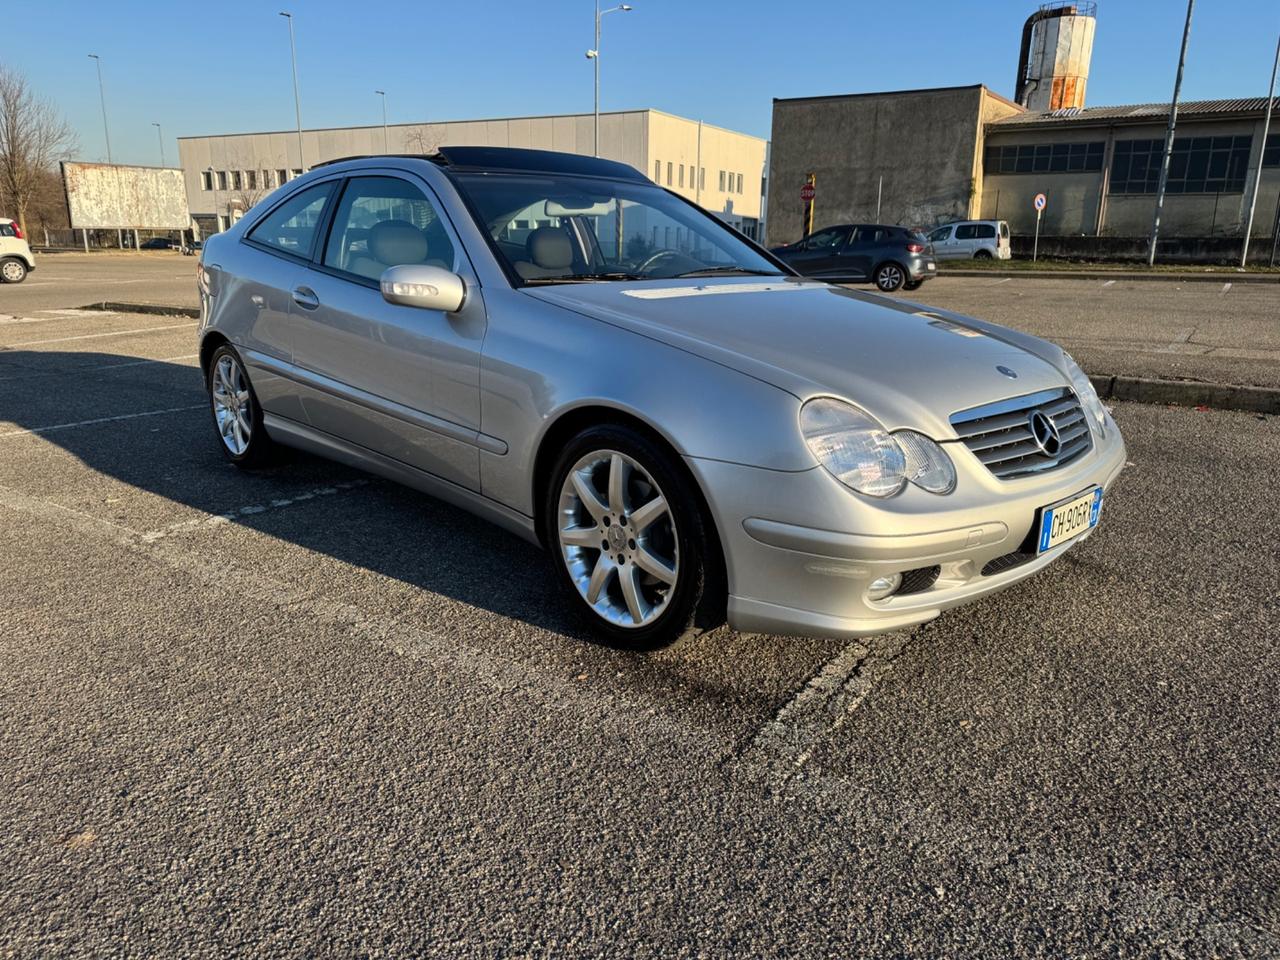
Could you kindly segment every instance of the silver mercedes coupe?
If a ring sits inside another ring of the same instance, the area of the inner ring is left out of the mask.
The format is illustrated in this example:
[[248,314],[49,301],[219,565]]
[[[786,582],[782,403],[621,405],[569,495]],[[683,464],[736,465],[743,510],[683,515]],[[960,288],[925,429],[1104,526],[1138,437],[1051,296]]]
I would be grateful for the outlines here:
[[219,445],[237,466],[259,467],[280,443],[354,465],[454,503],[547,548],[569,601],[608,642],[647,649],[726,622],[741,631],[851,638],[918,624],[1040,571],[1095,530],[1106,491],[1125,464],[1124,440],[1086,375],[1060,347],[1010,329],[891,298],[806,280],[707,213],[620,163],[543,151],[450,146],[431,156],[371,156],[327,163],[281,187],[228,231],[210,238],[202,252],[200,353]]

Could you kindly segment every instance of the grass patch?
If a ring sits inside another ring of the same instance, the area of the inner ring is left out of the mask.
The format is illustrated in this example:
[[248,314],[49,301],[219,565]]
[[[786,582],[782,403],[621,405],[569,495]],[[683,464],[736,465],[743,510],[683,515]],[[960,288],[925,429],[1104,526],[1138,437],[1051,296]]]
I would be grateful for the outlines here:
[[1035,263],[1028,258],[1017,258],[1009,260],[984,259],[948,260],[939,262],[939,273],[952,269],[960,269],[999,272],[1035,271],[1058,272],[1136,272],[1181,274],[1196,273],[1225,273],[1280,274],[1280,266],[1252,265],[1246,268],[1228,264],[1185,264],[1157,263],[1153,267],[1141,262],[1109,261],[1085,261],[1058,259],[1041,257]]

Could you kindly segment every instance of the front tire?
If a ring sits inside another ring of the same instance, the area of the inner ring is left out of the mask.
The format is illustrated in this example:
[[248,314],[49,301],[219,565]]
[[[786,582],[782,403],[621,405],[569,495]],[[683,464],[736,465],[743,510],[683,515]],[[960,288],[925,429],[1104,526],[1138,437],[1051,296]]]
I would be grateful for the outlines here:
[[674,457],[650,438],[632,428],[620,425],[600,425],[583,430],[564,447],[551,473],[544,505],[544,536],[560,581],[572,604],[594,632],[613,646],[645,650],[668,646],[722,623],[725,597],[718,544],[691,479],[679,467]]
[[6,283],[20,283],[27,278],[28,268],[24,261],[16,257],[0,260],[0,280]]
[[907,277],[906,272],[898,263],[890,261],[879,265],[872,274],[876,286],[881,292],[890,293],[898,290],[905,284]]
[[902,288],[907,291],[913,291],[918,289],[923,285],[924,281],[923,279],[906,282]]
[[224,455],[237,466],[248,469],[266,465],[274,452],[274,445],[264,428],[261,408],[240,356],[232,346],[224,343],[213,352],[206,374],[206,384],[214,426]]

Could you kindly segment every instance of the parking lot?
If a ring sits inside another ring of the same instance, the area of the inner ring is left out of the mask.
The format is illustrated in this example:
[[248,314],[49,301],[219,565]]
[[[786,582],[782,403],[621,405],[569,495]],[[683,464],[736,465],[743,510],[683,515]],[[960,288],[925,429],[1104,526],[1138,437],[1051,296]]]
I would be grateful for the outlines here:
[[[594,645],[569,617],[538,550],[455,509],[392,484],[302,455],[250,476],[224,462],[208,420],[190,318],[77,310],[95,300],[169,302],[168,283],[191,303],[191,259],[144,257],[155,276],[107,270],[107,281],[0,288],[0,819],[0,954],[17,957],[114,955],[996,956],[1002,943],[1030,955],[1274,956],[1280,953],[1280,721],[1276,712],[1280,617],[1275,491],[1280,482],[1280,417],[1119,403],[1131,463],[1108,498],[1098,533],[1040,576],[918,629],[857,644],[716,632],[680,649],[636,656]],[[1160,372],[1229,370],[1232,382],[1271,382],[1276,358],[1238,354],[1274,349],[1275,289],[1151,283],[1060,289],[1077,281],[942,280],[913,296],[1062,339],[1089,368],[1105,360]],[[1158,352],[1167,324],[1195,326],[1205,353]],[[29,283],[98,267],[46,256]]]

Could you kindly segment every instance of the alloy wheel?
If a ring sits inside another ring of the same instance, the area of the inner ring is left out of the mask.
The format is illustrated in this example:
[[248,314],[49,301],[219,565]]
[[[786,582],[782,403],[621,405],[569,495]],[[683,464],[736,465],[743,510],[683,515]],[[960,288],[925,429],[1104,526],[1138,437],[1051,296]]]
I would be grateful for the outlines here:
[[25,275],[25,269],[23,265],[14,260],[9,260],[0,265],[0,277],[3,277],[4,281],[14,283],[21,281]]
[[248,448],[252,437],[252,402],[247,379],[239,362],[230,354],[223,354],[217,361],[212,372],[210,388],[216,423],[221,439],[229,451],[236,456],[242,456]]
[[886,264],[880,268],[877,274],[877,284],[882,290],[891,291],[896,289],[902,285],[904,279],[903,274],[900,268],[894,264]]
[[657,620],[666,609],[674,593],[680,570],[675,521],[669,502],[648,471],[633,458],[613,450],[598,450],[581,457],[566,475],[559,498],[557,530],[563,560],[577,590],[597,615],[614,625],[631,628],[645,627]]

